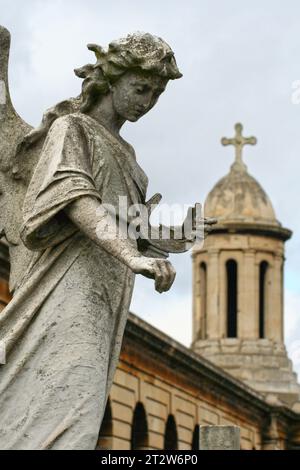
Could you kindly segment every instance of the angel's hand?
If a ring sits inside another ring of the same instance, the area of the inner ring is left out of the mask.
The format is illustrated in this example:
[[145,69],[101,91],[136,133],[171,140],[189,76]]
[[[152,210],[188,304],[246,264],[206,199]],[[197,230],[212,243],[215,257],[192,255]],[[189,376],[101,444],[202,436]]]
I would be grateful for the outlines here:
[[197,240],[202,240],[206,238],[209,233],[213,230],[213,225],[217,224],[217,218],[208,218],[202,217],[202,207],[200,203],[196,203],[194,207],[189,207],[187,215],[182,225],[182,230],[183,236],[182,240],[193,242]]
[[186,218],[183,224],[185,235],[187,239],[194,240],[196,239],[201,240],[205,239],[209,233],[213,230],[213,226],[219,221],[216,218],[202,217],[202,207],[200,203],[196,203],[194,207],[190,207],[187,214]]
[[170,262],[164,259],[148,258],[140,255],[140,257],[131,258],[129,266],[135,274],[141,274],[147,277],[155,280],[155,289],[160,293],[164,292],[169,290],[173,283],[175,278],[176,274],[175,270]]

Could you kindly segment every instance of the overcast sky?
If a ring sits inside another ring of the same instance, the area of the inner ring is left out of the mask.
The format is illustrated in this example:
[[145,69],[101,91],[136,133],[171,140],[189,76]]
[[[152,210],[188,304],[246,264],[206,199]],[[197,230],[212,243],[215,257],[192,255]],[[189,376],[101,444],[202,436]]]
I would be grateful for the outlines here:
[[[298,206],[300,191],[299,175],[300,163],[300,104],[292,104],[292,84],[300,78],[300,2],[296,0],[253,0],[247,3],[236,0],[137,0],[114,0],[110,2],[99,0],[0,0],[0,23],[12,32],[10,75],[11,93],[17,111],[30,124],[37,125],[46,109],[61,100],[79,94],[81,82],[73,73],[74,68],[95,60],[85,46],[92,42],[105,46],[112,40],[138,30],[145,31],[163,37],[173,48],[183,78],[170,83],[156,107],[138,123],[125,125],[123,135],[135,148],[138,160],[150,179],[149,196],[156,192],[161,192],[165,203],[192,204],[197,201],[202,202],[217,180],[227,173],[233,160],[233,149],[221,147],[219,139],[223,136],[232,137],[236,121],[243,122],[245,135],[256,135],[258,146],[246,148],[244,154],[250,173],[258,179],[272,200],[278,219],[295,234],[286,246],[285,295],[286,342],[296,368],[300,372],[300,221]],[[171,292],[160,295],[154,291],[152,282],[141,278],[137,279],[131,311],[188,346],[191,340],[191,254],[170,257],[177,271],[177,278]]]

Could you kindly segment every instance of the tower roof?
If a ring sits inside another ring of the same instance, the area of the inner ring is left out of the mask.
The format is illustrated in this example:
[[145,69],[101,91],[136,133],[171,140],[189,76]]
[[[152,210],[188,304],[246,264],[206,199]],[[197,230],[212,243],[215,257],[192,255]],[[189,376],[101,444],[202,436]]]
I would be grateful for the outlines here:
[[239,169],[233,165],[229,173],[217,183],[208,195],[205,204],[205,216],[217,217],[219,222],[227,221],[248,222],[254,222],[265,223],[275,225],[280,225],[276,218],[272,204],[268,196],[256,179],[249,174],[246,167]]
[[220,180],[216,184],[207,196],[205,203],[205,217],[215,217],[219,220],[214,230],[218,231],[223,227],[238,227],[242,229],[251,228],[251,230],[270,230],[285,239],[290,238],[291,233],[288,229],[283,229],[280,223],[277,219],[271,202],[268,196],[262,187],[256,179],[248,173],[248,169],[242,159],[242,149],[245,144],[255,145],[257,141],[255,137],[246,138],[242,136],[242,125],[238,123],[235,127],[236,133],[235,137],[231,139],[223,138],[221,141],[223,145],[233,145],[235,148],[235,160],[230,169],[229,173]]

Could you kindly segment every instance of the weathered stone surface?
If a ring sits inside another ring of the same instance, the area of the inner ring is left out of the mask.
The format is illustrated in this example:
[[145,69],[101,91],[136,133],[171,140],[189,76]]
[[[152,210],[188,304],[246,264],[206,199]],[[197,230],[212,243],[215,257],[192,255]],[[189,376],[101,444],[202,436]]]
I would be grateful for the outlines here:
[[224,339],[221,339],[218,348],[215,339],[210,346],[209,341],[201,341],[195,346],[195,350],[229,372],[235,377],[242,380],[251,387],[264,394],[277,393],[279,398],[289,404],[298,401],[298,397],[300,392],[300,387],[297,381],[297,376],[293,371],[293,367],[284,347],[277,347],[276,343],[269,341],[260,346],[260,340],[245,340],[245,348],[242,340],[240,345],[235,350],[227,346],[224,350]]
[[200,432],[199,437],[200,441],[199,446],[200,450],[240,450],[240,428],[236,426],[231,426],[221,425],[219,426],[200,426]]

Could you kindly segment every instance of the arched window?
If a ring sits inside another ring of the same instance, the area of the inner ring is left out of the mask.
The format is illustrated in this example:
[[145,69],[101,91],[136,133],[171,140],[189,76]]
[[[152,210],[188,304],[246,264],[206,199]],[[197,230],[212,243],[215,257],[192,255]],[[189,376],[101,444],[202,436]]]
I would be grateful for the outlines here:
[[237,264],[235,260],[228,260],[226,264],[227,284],[227,337],[232,338],[237,338],[237,314],[238,298],[237,294],[238,290],[237,282],[238,268]]
[[207,270],[206,265],[203,261],[200,265],[200,307],[201,311],[200,322],[199,328],[200,326],[200,338],[202,339],[206,339],[206,321],[207,299]]
[[143,404],[139,402],[136,406],[134,411],[132,427],[131,438],[131,450],[139,450],[148,449],[148,428],[147,419],[145,411]]
[[190,450],[199,450],[199,437],[200,439],[199,430],[199,425],[196,425],[194,429],[192,443],[192,449]]
[[103,419],[99,433],[98,441],[97,443],[96,450],[111,450],[112,446],[113,429],[112,414],[110,398],[108,398],[108,399]]
[[261,339],[265,337],[265,320],[266,312],[267,290],[267,276],[268,264],[265,260],[260,263],[259,270],[259,338],[262,338]]
[[176,423],[173,415],[169,415],[167,421],[165,430],[164,443],[164,450],[177,450],[178,448],[178,440]]

